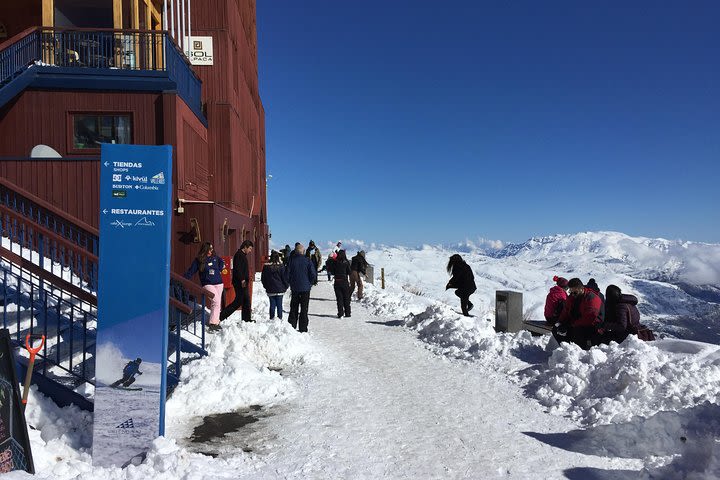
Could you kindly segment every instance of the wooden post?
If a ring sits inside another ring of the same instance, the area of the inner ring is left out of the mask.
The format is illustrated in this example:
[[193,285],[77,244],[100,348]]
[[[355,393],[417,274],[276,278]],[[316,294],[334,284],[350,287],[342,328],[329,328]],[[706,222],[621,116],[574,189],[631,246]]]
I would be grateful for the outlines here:
[[42,22],[44,27],[50,27],[50,28],[54,27],[54,0],[42,0]]
[[[113,29],[120,30],[123,28],[123,15],[122,0],[113,0]],[[114,66],[118,68],[122,68],[122,36],[117,33],[113,33],[113,38],[114,62]]]
[[384,289],[385,289],[385,281],[384,268],[381,268],[381,288]]

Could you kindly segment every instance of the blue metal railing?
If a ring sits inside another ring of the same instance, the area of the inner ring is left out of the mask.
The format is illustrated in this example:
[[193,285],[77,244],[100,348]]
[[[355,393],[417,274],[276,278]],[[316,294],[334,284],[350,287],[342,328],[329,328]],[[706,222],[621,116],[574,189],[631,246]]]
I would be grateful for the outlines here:
[[201,92],[201,82],[186,57],[166,31],[142,31],[136,30],[70,29],[40,27],[30,31],[0,50],[0,89],[25,71],[31,65],[71,68],[85,68],[113,70],[153,71],[166,72],[167,78],[175,84],[178,94],[200,119],[206,121],[202,113]]
[[0,266],[0,294],[2,298],[2,327],[9,330],[16,345],[23,348],[26,334],[44,334],[47,340],[38,355],[41,360],[35,370],[47,377],[58,378],[64,372],[74,379],[78,385],[84,382],[94,384],[94,359],[97,318],[96,306],[48,282],[20,267],[8,262],[3,262]]
[[78,284],[88,292],[97,292],[98,264],[98,257],[81,246],[55,232],[33,218],[27,217],[7,205],[0,204],[0,236],[4,237],[9,245],[8,250],[60,278],[71,283]]
[[40,43],[40,32],[37,29],[26,32],[16,41],[0,51],[0,87],[22,73],[27,67],[40,59],[41,46]]
[[4,179],[0,179],[0,204],[5,206],[52,231],[61,237],[65,238],[89,252],[97,256],[99,247],[97,231],[88,226],[84,227],[77,226],[77,222],[70,221],[58,215],[55,207],[27,192],[23,191],[16,186]]

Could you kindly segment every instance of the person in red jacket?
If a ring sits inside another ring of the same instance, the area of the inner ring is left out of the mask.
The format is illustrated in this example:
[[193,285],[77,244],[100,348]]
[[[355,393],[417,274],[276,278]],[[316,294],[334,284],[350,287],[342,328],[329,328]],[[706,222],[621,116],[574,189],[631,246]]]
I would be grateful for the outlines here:
[[567,301],[559,318],[559,326],[556,332],[556,338],[565,336],[568,340],[587,350],[592,346],[600,343],[597,326],[600,322],[601,299],[597,294],[584,286],[582,281],[578,278],[573,278],[568,282],[569,296]]
[[548,325],[554,325],[559,319],[559,317],[567,300],[567,296],[568,280],[562,277],[554,276],[553,279],[557,284],[551,288],[546,298],[544,313],[545,318]]

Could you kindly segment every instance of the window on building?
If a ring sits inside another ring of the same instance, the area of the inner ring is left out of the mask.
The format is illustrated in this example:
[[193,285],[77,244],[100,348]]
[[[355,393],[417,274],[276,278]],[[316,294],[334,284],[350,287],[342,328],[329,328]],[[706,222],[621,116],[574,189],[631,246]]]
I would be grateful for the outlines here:
[[132,140],[131,132],[132,128],[130,115],[109,115],[87,114],[73,114],[73,149],[99,149],[101,143],[130,144]]

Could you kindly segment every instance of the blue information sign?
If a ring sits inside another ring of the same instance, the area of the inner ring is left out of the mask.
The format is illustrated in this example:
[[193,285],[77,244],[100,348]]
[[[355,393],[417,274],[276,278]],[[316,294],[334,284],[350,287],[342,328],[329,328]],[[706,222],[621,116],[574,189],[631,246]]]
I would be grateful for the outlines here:
[[166,383],[171,219],[171,147],[103,144],[101,152],[99,283],[98,296],[98,323],[96,353],[96,382],[94,410],[93,464],[100,466],[123,466],[143,455],[157,436],[164,434],[164,410]]

